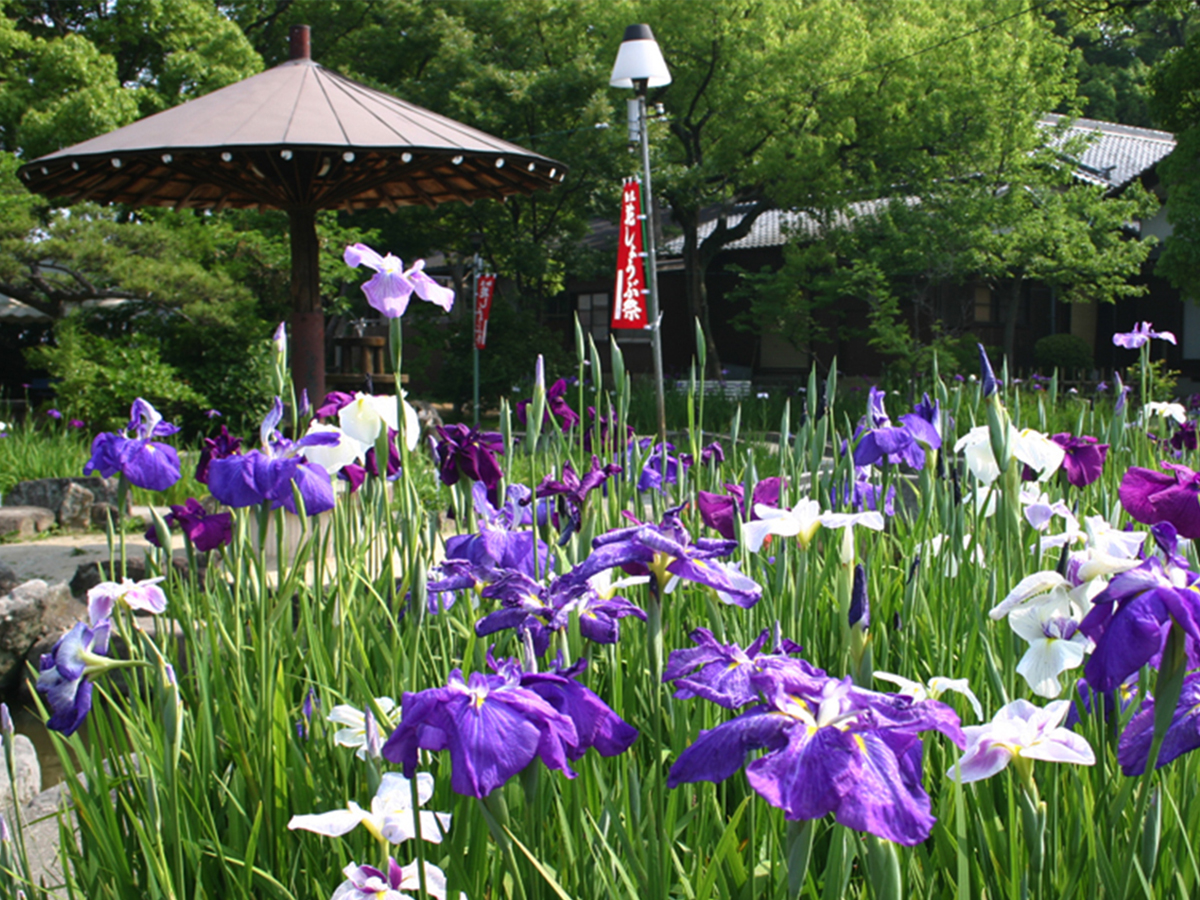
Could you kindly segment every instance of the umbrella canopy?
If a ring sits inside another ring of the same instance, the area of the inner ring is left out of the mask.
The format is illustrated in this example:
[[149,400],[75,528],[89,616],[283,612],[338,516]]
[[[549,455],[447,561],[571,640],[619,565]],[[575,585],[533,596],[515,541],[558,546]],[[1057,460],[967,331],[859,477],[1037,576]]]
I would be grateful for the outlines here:
[[288,210],[291,229],[293,317],[292,323],[293,369],[296,384],[316,400],[324,394],[324,319],[320,302],[315,217],[317,209],[355,210],[503,198],[553,186],[566,177],[563,164],[329,71],[310,59],[308,26],[292,27],[290,60],[269,70],[106,134],[34,160],[20,168],[19,176],[30,190],[70,203],[84,201],[182,209],[269,208]]

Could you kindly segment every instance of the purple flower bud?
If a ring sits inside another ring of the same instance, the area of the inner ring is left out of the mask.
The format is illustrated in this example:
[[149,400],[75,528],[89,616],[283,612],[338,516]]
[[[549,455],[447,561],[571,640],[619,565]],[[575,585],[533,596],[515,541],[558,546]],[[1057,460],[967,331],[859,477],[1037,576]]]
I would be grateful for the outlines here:
[[869,626],[870,621],[869,602],[867,591],[867,582],[864,566],[860,563],[855,567],[851,597],[851,601],[848,618],[850,627],[865,631]]
[[996,379],[989,359],[986,351],[982,343],[977,344],[980,357],[980,362],[983,385],[983,396],[987,397],[994,393],[997,389],[998,383]]
[[0,734],[7,735],[13,735],[15,728],[7,704],[0,702]]

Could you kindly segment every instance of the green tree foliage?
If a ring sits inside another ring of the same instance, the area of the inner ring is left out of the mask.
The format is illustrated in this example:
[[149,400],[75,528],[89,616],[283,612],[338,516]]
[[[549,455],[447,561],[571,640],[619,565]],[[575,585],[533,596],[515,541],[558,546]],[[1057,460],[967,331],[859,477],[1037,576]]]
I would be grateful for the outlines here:
[[1171,155],[1159,165],[1159,174],[1166,194],[1167,218],[1172,226],[1172,233],[1166,240],[1156,271],[1186,293],[1195,294],[1200,287],[1200,177],[1195,162],[1200,153],[1200,43],[1194,30],[1189,28],[1184,46],[1164,58],[1155,68],[1151,76],[1152,108],[1158,124],[1176,133],[1177,145]]

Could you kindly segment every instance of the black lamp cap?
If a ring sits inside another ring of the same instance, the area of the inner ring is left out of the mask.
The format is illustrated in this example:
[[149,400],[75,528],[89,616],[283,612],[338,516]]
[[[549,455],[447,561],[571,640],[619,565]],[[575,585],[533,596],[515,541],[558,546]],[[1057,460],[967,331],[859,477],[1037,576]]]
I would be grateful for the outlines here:
[[623,37],[623,42],[638,40],[648,40],[653,41],[654,37],[651,28],[648,24],[635,24],[626,27]]

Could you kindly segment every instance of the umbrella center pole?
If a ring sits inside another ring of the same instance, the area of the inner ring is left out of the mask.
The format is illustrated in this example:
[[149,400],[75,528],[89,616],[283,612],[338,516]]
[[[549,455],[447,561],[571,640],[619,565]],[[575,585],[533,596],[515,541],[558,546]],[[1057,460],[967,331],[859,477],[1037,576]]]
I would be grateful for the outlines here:
[[289,209],[292,276],[291,284],[292,306],[292,373],[295,391],[306,390],[311,404],[318,405],[325,395],[325,320],[320,294],[319,267],[319,246],[316,231],[316,211],[312,208]]

